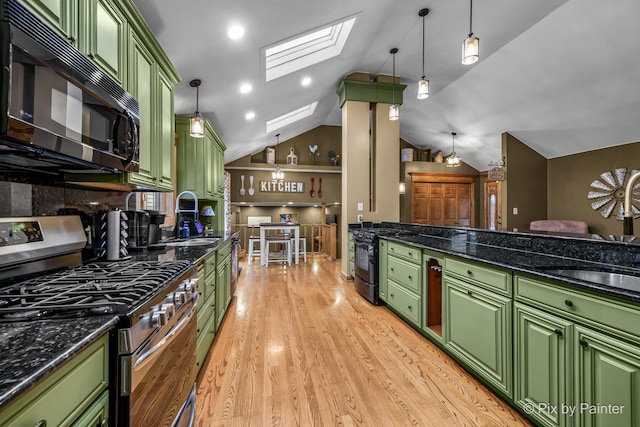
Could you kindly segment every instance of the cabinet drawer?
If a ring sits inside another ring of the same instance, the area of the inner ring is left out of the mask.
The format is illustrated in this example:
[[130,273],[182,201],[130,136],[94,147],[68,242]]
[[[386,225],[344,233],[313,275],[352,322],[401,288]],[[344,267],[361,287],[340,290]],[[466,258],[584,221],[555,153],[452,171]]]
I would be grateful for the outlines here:
[[74,421],[101,395],[108,385],[108,363],[109,347],[107,334],[92,344],[40,383],[36,387],[0,412],[0,426],[36,426],[40,420],[45,420],[49,426],[68,426]]
[[461,259],[449,257],[445,257],[445,273],[449,275],[454,275],[467,281],[490,290],[499,292],[505,295],[511,295],[512,286],[511,283],[511,273],[507,271],[498,268],[494,268],[484,265]]
[[205,300],[198,301],[197,312],[197,323],[198,337],[202,334],[206,327],[207,322],[211,317],[215,317],[215,292],[212,292],[209,297]]
[[640,338],[640,309],[622,301],[615,301],[599,295],[592,295],[560,285],[548,283],[522,276],[515,275],[515,299],[529,304],[591,324],[603,325],[617,330],[617,335],[622,331]]
[[355,260],[355,256],[353,251],[350,251],[349,254],[349,262],[354,262]]
[[210,349],[212,344],[215,337],[216,320],[216,316],[211,316],[202,329],[198,336],[197,341],[197,354],[196,363],[198,370],[201,368],[204,361]]
[[349,250],[350,252],[354,252],[355,248],[355,244],[354,244],[353,240],[350,239],[349,242]]
[[213,253],[207,257],[204,261],[205,271],[205,275],[208,276],[215,274],[216,266],[216,257],[214,253]]
[[400,284],[421,295],[422,289],[422,283],[421,276],[422,269],[420,265],[413,264],[394,257],[388,257],[387,274],[389,280],[393,280]]
[[414,247],[412,247],[398,243],[389,241],[388,246],[388,254],[399,257],[409,261],[412,261],[419,264],[422,262],[422,250]]
[[421,298],[413,293],[406,290],[399,285],[389,280],[388,285],[388,289],[387,304],[402,314],[418,327],[420,326],[421,312]]
[[94,427],[105,425],[104,422],[109,419],[109,391],[105,390],[101,396],[86,410],[84,414],[71,425],[71,427],[85,427],[89,426]]

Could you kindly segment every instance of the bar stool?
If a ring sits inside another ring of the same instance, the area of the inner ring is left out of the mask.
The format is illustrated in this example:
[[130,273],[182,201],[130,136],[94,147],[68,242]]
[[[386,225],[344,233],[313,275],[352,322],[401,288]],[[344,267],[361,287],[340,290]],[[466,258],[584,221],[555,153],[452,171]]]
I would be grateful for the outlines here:
[[[303,255],[304,262],[307,262],[306,245],[306,237],[301,237],[298,239],[299,255]],[[295,237],[291,237],[291,251],[295,251]],[[295,252],[294,254],[295,257]]]
[[[264,265],[268,266],[270,261],[273,262],[282,262],[286,263],[291,267],[291,239],[287,237],[283,237],[276,235],[268,235],[265,240],[266,244],[264,250],[266,251],[265,255],[266,264]],[[278,250],[275,252],[270,252],[270,244],[278,244]],[[284,245],[284,249],[281,248],[280,245]]]
[[[258,236],[249,236],[248,245],[248,265],[252,264],[252,258],[255,256],[260,256],[260,237]],[[256,245],[257,243],[257,247],[256,249]]]

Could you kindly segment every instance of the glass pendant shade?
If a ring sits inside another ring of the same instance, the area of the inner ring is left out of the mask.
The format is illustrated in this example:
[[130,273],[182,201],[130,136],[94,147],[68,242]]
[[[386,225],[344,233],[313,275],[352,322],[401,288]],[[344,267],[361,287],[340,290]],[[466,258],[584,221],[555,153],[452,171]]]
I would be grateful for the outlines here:
[[473,64],[478,61],[479,57],[479,38],[473,36],[471,33],[468,38],[463,41],[462,48],[462,64],[467,65]]
[[399,105],[394,103],[395,104],[390,105],[389,110],[389,120],[393,121],[398,120],[399,120]]
[[284,180],[284,173],[278,165],[272,173],[272,179],[275,180],[281,181]]
[[418,81],[418,88],[417,99],[425,99],[429,97],[429,80],[426,80],[424,75],[421,80]]
[[446,163],[446,167],[457,167],[461,166],[461,158],[454,152],[449,156],[448,157]]
[[197,138],[204,138],[204,119],[200,113],[196,111],[193,117],[190,118],[190,136]]
[[461,164],[461,158],[456,154],[455,149],[455,136],[458,134],[455,132],[451,132],[452,138],[452,152],[446,159],[446,167],[459,167]]
[[189,82],[191,87],[196,87],[196,109],[194,115],[190,119],[190,136],[197,138],[204,138],[204,119],[199,111],[199,87],[201,84],[201,80],[195,79]]

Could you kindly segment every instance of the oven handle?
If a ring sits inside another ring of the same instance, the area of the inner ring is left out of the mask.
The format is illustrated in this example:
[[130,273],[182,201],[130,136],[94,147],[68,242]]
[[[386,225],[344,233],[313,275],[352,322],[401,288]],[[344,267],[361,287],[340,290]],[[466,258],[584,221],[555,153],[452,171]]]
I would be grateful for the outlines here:
[[194,303],[187,315],[181,320],[176,325],[167,335],[167,336],[151,348],[140,355],[136,361],[133,369],[135,369],[142,367],[153,360],[155,355],[156,357],[166,345],[170,344],[197,311],[197,301],[198,297],[196,293],[194,299]]

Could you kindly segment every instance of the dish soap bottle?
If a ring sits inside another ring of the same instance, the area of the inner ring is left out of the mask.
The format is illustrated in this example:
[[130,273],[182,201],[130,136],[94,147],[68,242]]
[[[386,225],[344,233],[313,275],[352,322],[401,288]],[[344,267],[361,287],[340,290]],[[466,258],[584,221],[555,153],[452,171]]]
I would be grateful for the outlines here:
[[190,237],[189,221],[184,221],[182,227],[182,236],[183,238],[187,238]]

